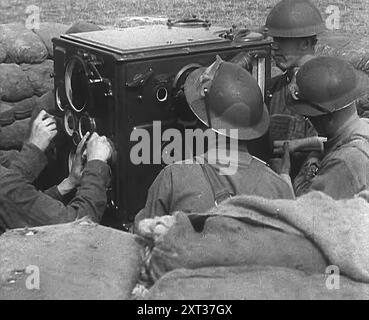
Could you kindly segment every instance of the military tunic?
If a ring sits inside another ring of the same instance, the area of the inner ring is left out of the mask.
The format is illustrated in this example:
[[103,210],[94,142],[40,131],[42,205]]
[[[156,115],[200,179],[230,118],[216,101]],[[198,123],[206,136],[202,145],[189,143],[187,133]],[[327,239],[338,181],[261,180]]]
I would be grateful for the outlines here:
[[[187,213],[200,212],[205,212],[215,206],[213,191],[199,164],[187,164],[180,162],[166,167],[159,175],[150,188],[148,194],[146,205],[139,213],[136,217],[136,226],[139,221],[145,218],[152,218],[155,216],[169,215],[177,211],[182,211]],[[277,174],[273,171],[264,163],[246,152],[238,150],[238,159],[231,159],[231,163],[238,166],[237,172],[233,175],[226,175],[220,176],[224,184],[234,196],[243,194],[260,196],[270,199],[294,199],[294,194],[288,184]],[[207,163],[218,173],[224,165],[223,159],[213,159],[208,153],[202,156],[203,160],[207,159]]]
[[369,120],[355,118],[342,128],[337,135],[328,141],[325,146],[325,151],[316,176],[311,181],[311,186],[304,192],[317,191],[321,191],[336,199],[345,199],[352,198],[361,191],[368,189],[369,185]]
[[[85,169],[82,177],[81,184],[71,202],[66,206],[61,202],[44,193],[38,191],[32,184],[32,183],[44,168],[47,162],[47,160],[43,152],[35,146],[31,144],[25,144],[19,153],[12,153],[12,160],[8,164],[6,158],[3,158],[2,163],[8,165],[8,168],[0,165],[0,234],[7,229],[37,226],[71,222],[78,218],[89,216],[92,220],[97,221],[101,219],[107,203],[106,188],[110,181],[110,168],[106,163],[96,160],[88,162]],[[54,189],[49,191],[56,199],[61,195]]]

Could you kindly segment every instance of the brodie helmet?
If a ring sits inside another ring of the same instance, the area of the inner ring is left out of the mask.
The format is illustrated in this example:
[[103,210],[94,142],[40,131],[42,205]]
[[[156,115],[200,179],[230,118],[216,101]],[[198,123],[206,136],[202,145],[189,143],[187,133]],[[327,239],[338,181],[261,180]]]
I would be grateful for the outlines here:
[[260,137],[264,135],[268,129],[269,125],[269,115],[263,100],[262,94],[257,82],[248,71],[233,63],[223,61],[218,55],[216,60],[209,68],[200,68],[192,72],[188,77],[185,83],[185,95],[188,103],[191,109],[198,119],[218,133],[223,134],[220,130],[238,129],[238,140],[252,140]]
[[272,37],[293,38],[298,38],[315,36],[325,31],[326,29],[325,24],[319,11],[309,0],[283,0],[276,4],[268,15],[265,26],[267,29],[268,35]]
[[350,63],[339,58],[333,57],[319,57],[311,60],[304,64],[299,70],[296,75],[297,95],[298,101],[294,104],[296,112],[302,115],[313,117],[335,112],[343,109],[351,105],[357,99],[369,92],[369,77],[364,73],[355,69]]

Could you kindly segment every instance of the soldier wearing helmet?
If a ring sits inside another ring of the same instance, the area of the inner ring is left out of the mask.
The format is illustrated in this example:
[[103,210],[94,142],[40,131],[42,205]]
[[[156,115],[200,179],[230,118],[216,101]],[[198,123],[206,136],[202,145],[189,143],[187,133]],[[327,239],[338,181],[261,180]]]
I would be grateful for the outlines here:
[[309,118],[320,135],[325,136],[329,139],[325,145],[319,169],[311,181],[310,186],[305,192],[314,190],[323,192],[336,199],[342,199],[351,198],[361,191],[369,187],[369,121],[358,117],[355,100],[369,92],[369,78],[363,73],[354,69],[348,62],[335,57],[321,57],[308,61],[298,72],[296,78],[298,102],[294,104],[295,112]]
[[[298,68],[314,56],[317,40],[317,36],[325,30],[325,25],[321,15],[317,8],[308,0],[282,0],[272,9],[267,18],[265,26],[269,36],[273,37],[272,54],[277,66],[283,71],[283,74],[272,79],[270,98],[268,102],[269,111],[271,116],[271,128],[270,132],[272,140],[296,139],[314,135],[317,133],[309,122],[303,117],[296,114],[290,103],[294,95],[294,76]],[[278,133],[282,126],[289,126]],[[273,131],[275,127],[277,132]]]
[[[250,155],[248,151],[248,144],[266,134],[269,124],[269,117],[261,91],[256,81],[249,72],[233,63],[225,62],[218,57],[216,61],[209,68],[200,68],[192,72],[188,77],[185,84],[185,93],[187,101],[192,111],[198,119],[199,123],[198,127],[215,133],[218,140],[224,135],[228,135],[231,129],[237,130],[238,134],[237,140],[228,137],[228,145],[220,145],[209,141],[208,152],[195,158],[195,161],[190,164],[186,161],[167,166],[159,175],[150,188],[145,208],[136,216],[135,225],[144,218],[150,218],[157,216],[170,215],[177,211],[190,212],[204,212],[233,195],[245,194],[262,196],[269,199],[284,198],[293,199],[293,190],[279,175],[274,172],[262,161]],[[237,152],[229,161],[237,166],[237,170],[231,174],[221,173],[225,162],[222,158],[223,153],[221,149],[232,155],[232,142],[236,142]]]

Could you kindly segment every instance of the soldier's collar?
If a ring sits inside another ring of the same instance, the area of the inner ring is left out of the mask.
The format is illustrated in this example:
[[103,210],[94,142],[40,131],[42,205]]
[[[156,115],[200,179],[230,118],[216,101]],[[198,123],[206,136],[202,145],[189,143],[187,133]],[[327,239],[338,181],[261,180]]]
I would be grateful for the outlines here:
[[344,126],[337,131],[335,135],[326,142],[325,146],[325,150],[326,152],[330,152],[335,149],[339,148],[342,145],[349,139],[353,132],[355,132],[360,126],[360,118],[354,117],[348,121]]

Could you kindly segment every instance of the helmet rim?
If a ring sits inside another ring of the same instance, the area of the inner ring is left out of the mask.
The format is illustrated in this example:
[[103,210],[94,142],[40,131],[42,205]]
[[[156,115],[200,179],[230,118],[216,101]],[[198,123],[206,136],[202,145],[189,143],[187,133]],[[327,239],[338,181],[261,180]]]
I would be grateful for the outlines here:
[[[198,83],[198,80],[207,68],[203,67],[192,72],[188,77],[185,84],[185,94],[189,107],[196,117],[205,125],[209,127],[207,107],[208,109],[211,122],[211,129],[220,134],[230,137],[230,129],[238,129],[238,140],[253,140],[259,138],[265,134],[269,127],[269,114],[265,104],[263,101],[261,106],[263,109],[259,121],[255,124],[251,126],[241,126],[231,122],[228,118],[222,117],[222,115],[217,114],[212,110],[211,105],[207,106],[208,99],[204,98],[195,84]],[[225,130],[228,132],[221,132]],[[211,95],[211,88],[210,93]]]

